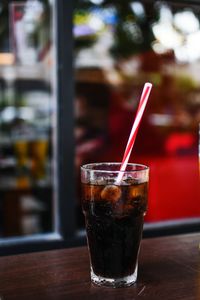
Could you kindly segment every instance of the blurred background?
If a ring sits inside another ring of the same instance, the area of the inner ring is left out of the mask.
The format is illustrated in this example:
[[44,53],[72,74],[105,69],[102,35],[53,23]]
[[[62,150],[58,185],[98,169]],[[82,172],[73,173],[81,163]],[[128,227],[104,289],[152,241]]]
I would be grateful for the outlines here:
[[[150,175],[149,208],[146,218],[146,222],[154,222],[168,220],[175,220],[200,216],[199,192],[198,155],[198,126],[200,119],[200,8],[184,5],[153,1],[152,2],[123,0],[114,1],[110,0],[90,0],[86,1],[76,1],[76,6],[74,14],[75,60],[75,110],[76,124],[75,128],[76,146],[76,158],[77,178],[80,164],[97,161],[121,161],[135,115],[138,103],[144,82],[148,81],[153,83],[153,89],[137,137],[130,161],[142,163],[149,165],[151,170]],[[77,195],[78,221],[81,217],[79,200],[81,196]]]
[[48,1],[0,1],[0,237],[7,237],[24,236],[39,233],[49,232],[53,230],[53,218],[52,207],[53,203],[52,182],[52,138],[53,116],[52,80],[51,37],[51,21],[50,6]]
[[[144,82],[148,81],[153,83],[153,89],[143,118],[130,161],[149,165],[151,170],[150,177],[149,206],[145,221],[149,223],[200,217],[198,155],[198,128],[200,120],[200,8],[182,4],[174,4],[161,1],[99,0],[78,0],[74,2],[73,25],[74,47],[74,84],[75,96],[73,100],[75,125],[74,125],[75,149],[74,165],[76,177],[74,188],[76,192],[75,213],[77,228],[82,229],[84,225],[80,202],[80,165],[91,162],[110,161],[121,161],[134,118]],[[52,38],[52,1],[44,0],[11,1],[1,0],[0,5],[0,225],[0,237],[23,236],[54,231],[55,203],[54,169],[55,163],[55,141],[54,137],[56,106],[56,101],[53,93],[55,64],[52,53],[55,42]]]

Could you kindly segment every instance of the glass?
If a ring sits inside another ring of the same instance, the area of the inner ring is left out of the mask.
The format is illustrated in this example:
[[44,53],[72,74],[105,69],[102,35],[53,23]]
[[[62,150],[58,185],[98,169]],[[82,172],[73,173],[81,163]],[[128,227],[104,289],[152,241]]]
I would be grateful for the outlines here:
[[[149,195],[149,209],[144,221],[151,223],[166,221],[174,221],[200,217],[198,165],[197,151],[198,139],[197,129],[200,121],[200,83],[199,79],[200,53],[196,45],[200,45],[200,10],[198,6],[162,1],[125,1],[100,1],[77,1],[74,16],[74,25],[76,80],[75,114],[76,120],[75,127],[76,149],[76,170],[78,174],[80,165],[96,161],[121,161],[136,111],[140,95],[145,80],[153,83],[154,87],[142,120],[133,151],[129,161],[136,161],[151,167],[151,189]],[[77,208],[78,213],[77,220],[81,227],[84,227],[84,219],[81,220],[80,190],[77,188]],[[194,200],[188,208],[188,198]],[[170,185],[176,187],[171,193]],[[79,186],[79,179],[77,175],[77,187]]]
[[119,174],[120,163],[95,163],[81,166],[82,198],[82,208],[84,213],[90,257],[91,271],[91,278],[92,282],[100,285],[115,287],[128,286],[137,281],[138,257],[143,227],[143,222],[147,209],[148,184],[149,178],[149,167],[138,164],[128,164],[125,172],[123,172],[123,177],[120,183],[116,185],[116,180]]

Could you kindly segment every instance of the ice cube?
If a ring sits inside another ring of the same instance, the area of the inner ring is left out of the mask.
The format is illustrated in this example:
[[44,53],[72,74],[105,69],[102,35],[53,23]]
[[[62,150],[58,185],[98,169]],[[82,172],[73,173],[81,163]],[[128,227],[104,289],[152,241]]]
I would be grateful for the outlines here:
[[139,197],[144,196],[146,192],[146,187],[147,187],[146,183],[143,183],[139,184],[130,186],[129,191],[128,197],[129,199],[133,199]]
[[102,186],[94,185],[85,185],[84,188],[84,195],[85,200],[90,201],[96,201],[101,200],[101,196]]
[[122,193],[120,187],[119,187],[115,185],[107,185],[101,192],[101,198],[104,200],[114,202],[112,203],[117,202],[120,198]]
[[99,177],[97,178],[91,182],[91,184],[98,185],[106,185],[106,183],[107,183],[105,178],[103,177]]
[[131,176],[127,176],[123,181],[125,185],[135,184],[133,183],[135,182],[133,177]]

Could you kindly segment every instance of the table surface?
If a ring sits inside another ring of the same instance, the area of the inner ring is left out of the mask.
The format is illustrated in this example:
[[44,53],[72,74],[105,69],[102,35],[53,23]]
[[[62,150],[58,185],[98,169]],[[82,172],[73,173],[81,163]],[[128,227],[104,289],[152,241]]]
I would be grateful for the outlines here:
[[115,289],[95,286],[90,283],[88,253],[86,247],[48,251],[44,252],[26,254],[3,257],[0,257],[0,300],[15,299],[26,300],[37,299],[67,299],[71,300],[84,299],[107,300],[112,299],[119,300],[133,300],[137,299],[146,300],[200,300],[200,251],[199,247],[200,239],[200,234],[188,234],[160,238],[146,239],[142,241],[139,263],[139,274],[137,283],[130,287]]

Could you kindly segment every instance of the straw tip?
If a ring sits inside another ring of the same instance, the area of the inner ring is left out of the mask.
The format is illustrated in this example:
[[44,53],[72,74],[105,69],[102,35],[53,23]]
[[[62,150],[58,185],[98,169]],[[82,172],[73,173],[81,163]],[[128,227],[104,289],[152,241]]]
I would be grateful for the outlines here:
[[150,87],[150,88],[154,85],[152,83],[148,82],[146,82],[145,85],[146,87]]

